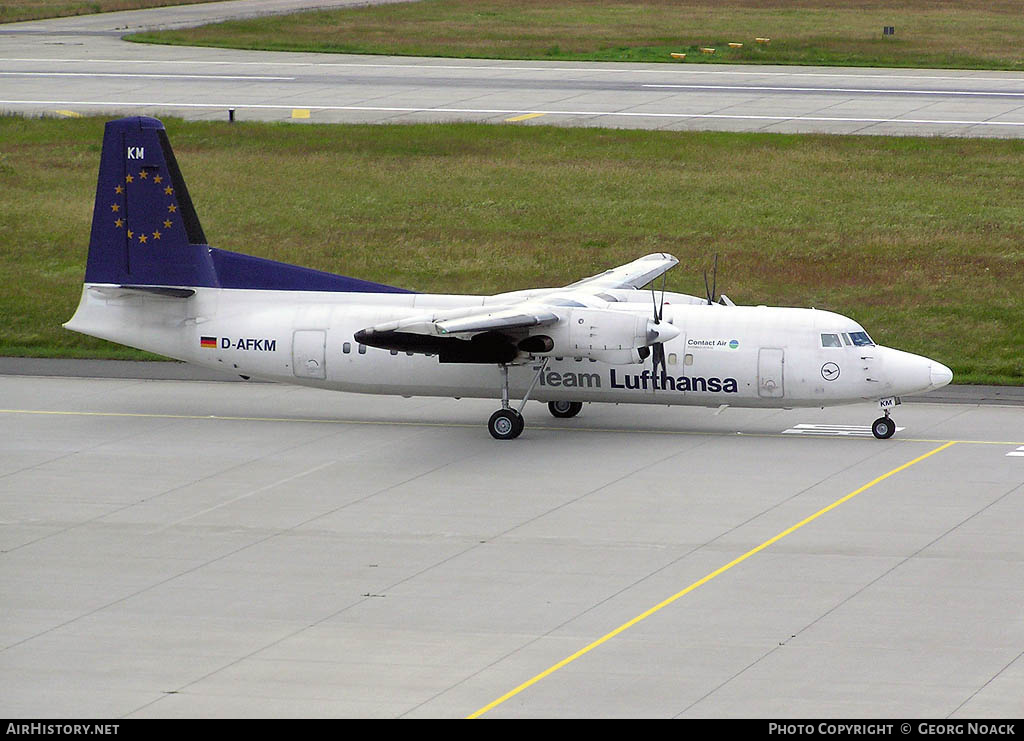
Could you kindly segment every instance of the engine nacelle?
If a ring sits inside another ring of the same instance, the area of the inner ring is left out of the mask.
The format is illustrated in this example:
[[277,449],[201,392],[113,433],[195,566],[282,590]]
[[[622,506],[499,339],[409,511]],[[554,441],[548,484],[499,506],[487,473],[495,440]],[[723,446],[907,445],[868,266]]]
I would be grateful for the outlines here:
[[640,363],[646,355],[640,351],[657,342],[666,342],[679,335],[679,330],[666,322],[656,323],[644,313],[584,308],[574,308],[567,312],[564,320],[555,325],[544,328],[542,341],[539,336],[532,336],[519,344],[520,349],[538,355],[586,357],[614,364],[631,364]]

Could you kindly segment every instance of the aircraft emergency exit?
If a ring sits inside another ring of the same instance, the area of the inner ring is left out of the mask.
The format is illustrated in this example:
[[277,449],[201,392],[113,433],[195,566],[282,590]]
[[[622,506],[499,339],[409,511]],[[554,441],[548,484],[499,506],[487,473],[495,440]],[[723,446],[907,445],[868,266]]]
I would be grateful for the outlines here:
[[859,323],[838,314],[822,310],[738,305],[711,290],[704,298],[664,291],[664,274],[679,262],[669,254],[652,254],[564,287],[523,290],[489,296],[424,294],[209,247],[161,121],[136,116],[109,122],[105,130],[83,292],[68,329],[207,367],[256,378],[352,392],[414,396],[501,398],[501,405],[487,425],[495,439],[516,439],[524,429],[522,411],[528,399],[545,402],[556,417],[574,417],[586,402],[783,408],[878,402],[883,414],[871,426],[876,438],[889,438],[896,430],[890,414],[901,396],[926,392],[950,383],[952,371],[937,361],[875,344]]

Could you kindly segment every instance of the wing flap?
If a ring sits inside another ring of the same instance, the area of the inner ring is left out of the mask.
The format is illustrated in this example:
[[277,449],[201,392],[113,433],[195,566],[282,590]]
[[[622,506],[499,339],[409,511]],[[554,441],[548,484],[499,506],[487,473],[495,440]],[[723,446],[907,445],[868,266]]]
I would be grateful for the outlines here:
[[523,329],[553,324],[559,321],[560,317],[553,312],[540,310],[531,312],[520,307],[512,310],[492,312],[436,322],[434,326],[440,334],[470,333],[519,329]]

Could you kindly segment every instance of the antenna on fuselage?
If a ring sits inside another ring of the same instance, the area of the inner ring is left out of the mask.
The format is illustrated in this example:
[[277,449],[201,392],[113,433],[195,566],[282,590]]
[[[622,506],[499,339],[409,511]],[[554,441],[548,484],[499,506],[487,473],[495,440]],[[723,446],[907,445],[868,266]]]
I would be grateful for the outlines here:
[[708,305],[715,303],[715,295],[717,288],[717,271],[718,255],[716,252],[714,259],[712,274],[712,283],[709,289],[707,270],[704,270],[704,278],[706,298]]

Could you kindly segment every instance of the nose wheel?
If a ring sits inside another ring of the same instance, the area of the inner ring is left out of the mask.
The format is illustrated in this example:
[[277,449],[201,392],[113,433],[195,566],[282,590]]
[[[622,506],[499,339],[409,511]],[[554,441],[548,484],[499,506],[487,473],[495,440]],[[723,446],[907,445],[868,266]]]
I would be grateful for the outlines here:
[[886,415],[874,421],[872,428],[873,435],[878,439],[890,439],[897,428],[894,422],[889,416],[887,412]]

